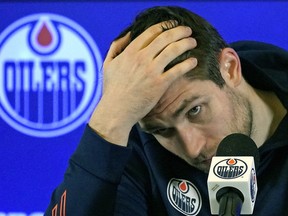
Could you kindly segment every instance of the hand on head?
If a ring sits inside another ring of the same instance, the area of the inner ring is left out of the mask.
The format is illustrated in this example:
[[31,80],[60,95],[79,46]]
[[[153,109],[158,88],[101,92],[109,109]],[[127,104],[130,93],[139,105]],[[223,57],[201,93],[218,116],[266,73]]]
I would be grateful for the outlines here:
[[[157,103],[172,82],[197,66],[197,60],[194,58],[189,58],[175,65],[166,71],[165,68],[170,62],[183,53],[196,47],[196,40],[191,37],[192,31],[189,27],[183,26],[176,26],[167,30],[163,31],[163,25],[167,25],[168,21],[153,25],[147,29],[130,43],[130,34],[128,33],[123,37],[113,42],[108,53],[103,65],[104,86],[102,98],[91,119],[90,124],[97,131],[105,137],[107,131],[113,132],[107,129],[108,124],[112,124],[108,127],[121,127],[121,134],[128,134],[124,140],[115,138],[111,140],[112,142],[121,143],[128,139],[128,135],[133,125],[146,115]],[[101,124],[97,118],[101,118],[106,123],[104,132],[95,125],[97,120],[97,125]]]

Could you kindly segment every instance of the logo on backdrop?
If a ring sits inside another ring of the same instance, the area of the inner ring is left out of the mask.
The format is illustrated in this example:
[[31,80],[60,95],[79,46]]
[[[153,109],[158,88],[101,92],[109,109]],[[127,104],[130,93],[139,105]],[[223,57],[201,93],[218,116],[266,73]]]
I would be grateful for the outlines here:
[[54,14],[35,14],[20,19],[8,26],[0,35],[0,116],[13,128],[27,135],[39,137],[54,137],[68,133],[87,121],[100,98],[102,86],[101,72],[102,60],[100,52],[97,46],[90,35],[78,24],[68,18]]
[[232,179],[237,178],[241,176],[246,173],[247,169],[248,168],[246,163],[243,160],[235,158],[229,158],[221,161],[216,164],[213,169],[214,174],[220,178],[225,179]]
[[199,212],[201,210],[202,202],[201,196],[198,190],[195,186],[195,185],[188,181],[187,180],[179,179],[172,178],[169,182],[167,188],[167,193],[168,199],[171,205],[177,210],[185,215],[194,216],[196,216]]

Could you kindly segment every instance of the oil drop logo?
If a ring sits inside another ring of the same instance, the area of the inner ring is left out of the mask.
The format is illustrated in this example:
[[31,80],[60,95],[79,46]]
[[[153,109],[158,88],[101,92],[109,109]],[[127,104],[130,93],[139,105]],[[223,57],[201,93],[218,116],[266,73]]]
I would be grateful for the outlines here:
[[242,160],[238,158],[229,158],[221,161],[216,164],[213,169],[214,174],[220,178],[225,179],[234,179],[240,177],[246,173],[248,168],[247,164]]
[[198,190],[194,184],[189,181],[183,179],[171,178],[167,186],[167,196],[170,203],[175,209],[185,215],[190,216],[196,216],[200,212],[202,205],[202,199],[200,194]]
[[65,17],[54,14],[34,14],[18,20],[6,28],[0,35],[0,117],[12,127],[20,132],[31,136],[42,137],[53,137],[62,135],[68,133],[87,121],[100,98],[102,86],[102,76],[100,71],[102,64],[102,58],[99,50],[92,38],[80,25]]

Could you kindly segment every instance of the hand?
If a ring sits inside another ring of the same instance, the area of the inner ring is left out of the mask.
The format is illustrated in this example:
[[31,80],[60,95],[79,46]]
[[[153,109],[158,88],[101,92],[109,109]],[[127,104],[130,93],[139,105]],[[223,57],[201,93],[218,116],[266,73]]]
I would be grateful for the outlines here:
[[103,95],[90,120],[90,126],[106,139],[111,142],[121,145],[127,146],[128,136],[132,126],[145,116],[157,103],[172,82],[195,67],[197,63],[196,58],[190,58],[181,62],[170,69],[164,72],[164,68],[174,59],[186,51],[195,48],[197,42],[191,37],[192,31],[190,28],[183,26],[177,26],[163,32],[162,26],[166,23],[160,23],[150,27],[129,44],[129,33],[125,36],[114,42],[112,44],[103,65],[104,83]]

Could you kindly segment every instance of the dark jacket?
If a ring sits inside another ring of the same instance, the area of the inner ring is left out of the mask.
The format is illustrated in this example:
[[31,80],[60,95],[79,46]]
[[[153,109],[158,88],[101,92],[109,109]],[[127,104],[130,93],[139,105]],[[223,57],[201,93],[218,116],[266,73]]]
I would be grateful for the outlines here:
[[[207,174],[200,171],[190,166],[181,159],[166,150],[150,135],[143,133],[136,125],[131,132],[128,147],[123,147],[112,145],[100,137],[87,126],[80,143],[76,151],[71,158],[63,182],[57,187],[52,196],[51,202],[44,215],[74,215],[78,216],[101,215],[109,216],[116,215],[134,216],[139,215],[202,215],[211,215],[210,211],[207,187]],[[260,156],[260,163],[257,173],[258,192],[253,215],[266,216],[279,216],[288,215],[288,116],[286,115],[272,137],[259,148]],[[240,57],[242,70],[245,79],[253,86],[260,89],[274,91],[287,109],[288,105],[288,52],[275,46],[257,42],[244,41],[231,44],[231,47],[235,49]]]

